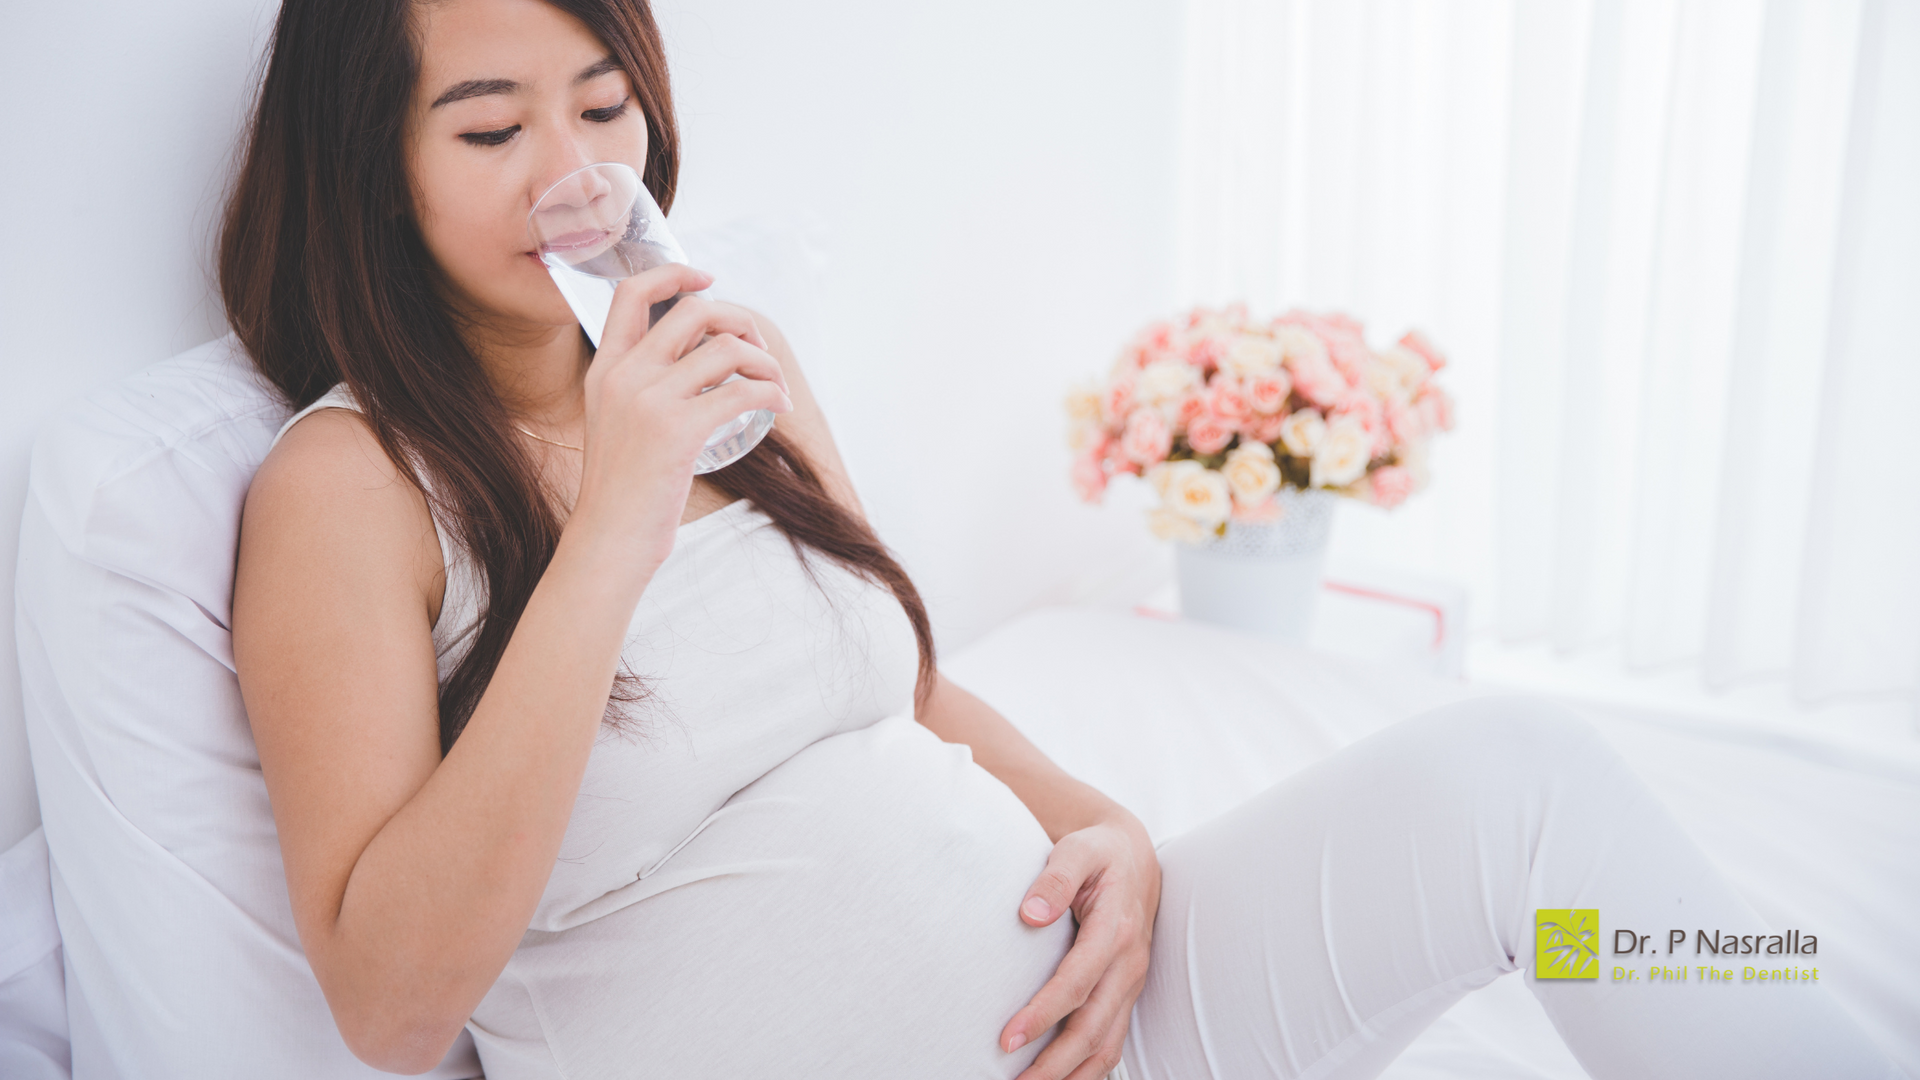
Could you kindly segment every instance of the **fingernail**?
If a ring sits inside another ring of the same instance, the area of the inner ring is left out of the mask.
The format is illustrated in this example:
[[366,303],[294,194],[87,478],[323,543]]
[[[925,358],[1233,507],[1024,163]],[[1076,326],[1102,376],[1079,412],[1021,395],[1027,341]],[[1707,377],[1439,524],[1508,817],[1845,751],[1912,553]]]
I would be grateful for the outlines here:
[[1030,918],[1037,920],[1045,920],[1050,914],[1049,905],[1041,898],[1036,896],[1028,899],[1023,906],[1024,913]]
[[1024,1033],[1017,1033],[1009,1039],[1006,1052],[1011,1053],[1017,1050],[1025,1044],[1027,1039]]

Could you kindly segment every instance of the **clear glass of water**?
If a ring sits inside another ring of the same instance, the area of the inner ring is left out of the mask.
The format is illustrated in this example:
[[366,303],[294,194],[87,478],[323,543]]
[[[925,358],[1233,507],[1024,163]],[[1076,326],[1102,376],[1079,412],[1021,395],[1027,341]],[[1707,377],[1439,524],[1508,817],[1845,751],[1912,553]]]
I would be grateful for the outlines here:
[[[686,255],[667,227],[666,218],[632,166],[615,162],[601,162],[579,168],[556,181],[537,201],[527,221],[540,258],[595,348],[599,346],[617,282],[666,263],[688,263]],[[695,462],[695,473],[709,473],[730,464],[757,445],[773,425],[774,413],[761,408],[743,413],[713,431]],[[649,327],[657,323],[685,293],[651,305]]]

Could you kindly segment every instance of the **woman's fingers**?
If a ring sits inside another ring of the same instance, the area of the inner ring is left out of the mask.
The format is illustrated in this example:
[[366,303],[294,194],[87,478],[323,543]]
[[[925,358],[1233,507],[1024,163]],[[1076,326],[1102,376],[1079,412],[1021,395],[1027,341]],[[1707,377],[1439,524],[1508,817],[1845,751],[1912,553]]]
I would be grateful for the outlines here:
[[746,378],[769,382],[779,387],[784,394],[789,392],[785,373],[775,357],[730,334],[713,338],[679,360],[666,374],[664,384],[683,396],[691,396],[709,387],[717,386],[736,373]]
[[1102,1080],[1118,1067],[1122,1059],[1129,1018],[1124,1017],[1111,1026],[1100,1044],[1099,1049],[1068,1076],[1066,1080]]
[[1026,1043],[1087,1002],[1091,992],[1112,966],[1121,946],[1112,921],[1091,912],[1078,928],[1075,941],[1051,978],[1005,1027],[1001,1035],[1001,1044],[1008,1053]]
[[600,351],[617,356],[628,350],[648,332],[651,306],[684,292],[696,292],[713,285],[713,275],[682,264],[670,263],[651,269],[622,281],[617,286],[601,336]]
[[732,335],[750,343],[764,341],[750,313],[733,305],[715,303],[698,297],[687,297],[678,302],[647,334],[639,352],[653,358],[656,363],[672,364],[701,343],[704,336]]
[[1130,975],[1116,966],[1104,974],[1086,1002],[1069,1017],[1059,1033],[1016,1080],[1099,1080],[1117,1065],[1136,993],[1132,991]]
[[708,431],[745,412],[765,408],[777,414],[789,412],[793,406],[787,394],[772,382],[754,379],[743,379],[725,384],[701,396],[692,404],[697,407],[691,412],[703,430]]
[[1100,862],[1099,855],[1082,844],[1078,833],[1070,833],[1054,846],[1049,855],[1046,866],[1029,890],[1020,907],[1021,918],[1030,925],[1041,926],[1049,925],[1070,907],[1088,878],[1094,874]]

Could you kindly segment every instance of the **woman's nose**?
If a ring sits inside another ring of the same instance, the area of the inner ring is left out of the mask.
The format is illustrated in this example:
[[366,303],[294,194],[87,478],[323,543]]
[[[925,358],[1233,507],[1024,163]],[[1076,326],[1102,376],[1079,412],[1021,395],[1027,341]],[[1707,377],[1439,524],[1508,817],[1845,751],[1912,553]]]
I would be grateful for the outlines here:
[[553,168],[542,171],[546,179],[536,186],[533,196],[538,206],[544,209],[563,207],[583,207],[608,194],[614,186],[603,170],[586,167],[594,163],[590,157],[577,152],[568,155]]

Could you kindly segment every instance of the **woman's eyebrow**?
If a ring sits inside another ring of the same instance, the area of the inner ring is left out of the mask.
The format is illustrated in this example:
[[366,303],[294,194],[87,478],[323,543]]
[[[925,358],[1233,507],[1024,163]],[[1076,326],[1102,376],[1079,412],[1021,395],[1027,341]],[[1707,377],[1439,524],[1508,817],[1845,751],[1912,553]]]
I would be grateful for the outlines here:
[[622,66],[618,60],[611,56],[607,56],[584,69],[575,78],[573,82],[577,85],[612,71],[620,70]]
[[[497,94],[510,94],[520,89],[520,84],[510,79],[478,79],[458,83],[448,89],[432,103],[431,108],[475,97]],[[622,64],[615,58],[608,55],[584,69],[573,80],[576,85],[612,71],[620,70]]]
[[449,88],[433,102],[430,108],[437,108],[443,105],[471,98],[496,94],[510,94],[519,89],[519,84],[513,80],[503,79],[481,79],[461,82]]

